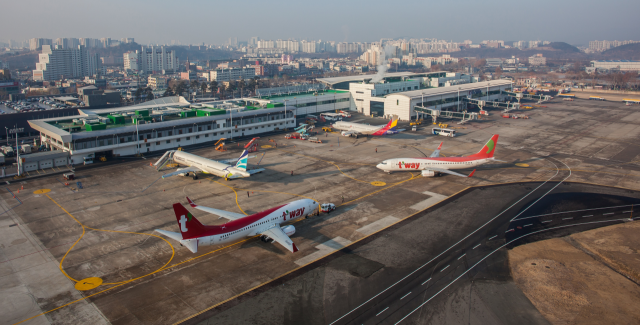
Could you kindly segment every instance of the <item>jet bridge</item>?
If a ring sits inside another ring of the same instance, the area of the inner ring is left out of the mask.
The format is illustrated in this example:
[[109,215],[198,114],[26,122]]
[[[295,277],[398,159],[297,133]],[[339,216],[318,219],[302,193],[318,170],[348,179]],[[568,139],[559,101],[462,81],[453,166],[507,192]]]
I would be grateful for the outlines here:
[[551,100],[552,96],[546,95],[534,95],[526,93],[520,93],[505,91],[503,91],[502,94],[515,98],[519,101],[524,98],[524,99],[537,100],[539,104],[540,102]]
[[449,111],[444,111],[437,109],[431,109],[419,106],[415,106],[414,109],[416,113],[425,114],[431,116],[434,123],[436,123],[438,118],[460,119],[462,123],[472,120],[478,120],[478,113],[470,113],[465,111],[461,112]]
[[500,108],[504,109],[504,112],[520,109],[520,102],[495,102],[476,99],[468,98],[465,97],[461,100],[468,103],[477,105],[481,110],[488,108]]

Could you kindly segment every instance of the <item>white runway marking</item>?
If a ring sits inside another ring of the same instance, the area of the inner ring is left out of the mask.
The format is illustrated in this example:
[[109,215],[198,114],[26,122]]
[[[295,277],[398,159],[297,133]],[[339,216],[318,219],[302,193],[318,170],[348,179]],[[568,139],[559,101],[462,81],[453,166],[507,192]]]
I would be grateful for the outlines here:
[[381,229],[382,229],[387,226],[395,223],[399,221],[399,219],[392,216],[388,216],[369,224],[358,229],[356,231],[364,235],[368,235],[372,234]]
[[422,193],[430,196],[431,197],[427,199],[413,205],[409,208],[419,211],[423,210],[447,198],[447,196],[432,192],[428,191],[422,192]]
[[299,259],[293,262],[300,266],[305,265],[323,257],[350,244],[350,241],[341,237],[336,237],[331,240],[325,242],[314,247],[319,250]]

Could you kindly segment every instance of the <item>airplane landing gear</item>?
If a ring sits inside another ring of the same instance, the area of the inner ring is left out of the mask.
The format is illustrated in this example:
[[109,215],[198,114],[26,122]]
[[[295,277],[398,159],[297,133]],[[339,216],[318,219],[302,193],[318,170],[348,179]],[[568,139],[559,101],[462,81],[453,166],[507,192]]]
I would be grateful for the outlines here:
[[193,180],[197,180],[198,178],[197,174],[195,173],[193,173]]

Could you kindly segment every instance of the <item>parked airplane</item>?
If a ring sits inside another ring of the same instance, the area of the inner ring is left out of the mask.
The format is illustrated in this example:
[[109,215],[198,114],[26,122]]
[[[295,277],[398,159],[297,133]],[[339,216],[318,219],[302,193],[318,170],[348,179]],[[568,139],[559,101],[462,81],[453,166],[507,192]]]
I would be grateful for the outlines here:
[[396,130],[398,117],[395,114],[392,119],[389,123],[384,126],[374,126],[358,123],[339,121],[334,123],[332,127],[343,132],[340,133],[344,136],[361,135],[372,135],[377,136],[389,134],[395,134],[403,130]]
[[[182,151],[170,150],[163,155],[155,164],[160,169],[163,164],[172,158],[174,162],[188,167],[163,175],[162,178],[178,175],[188,176],[192,174],[194,180],[198,179],[197,173],[202,172],[202,173],[211,174],[228,179],[247,177],[253,174],[258,173],[265,170],[263,168],[247,170],[247,166],[248,158],[254,158],[248,156],[248,151],[244,150],[239,158],[226,160],[217,161],[205,158]],[[253,142],[255,138],[244,147],[248,148]],[[236,165],[229,165],[233,163]]]
[[492,137],[478,153],[464,157],[439,157],[440,150],[442,146],[442,142],[439,146],[428,158],[399,158],[386,160],[377,165],[378,168],[388,173],[395,171],[421,171],[423,177],[433,177],[438,173],[442,174],[444,173],[462,177],[472,177],[475,172],[475,168],[468,176],[452,171],[452,169],[464,169],[473,167],[493,161],[499,161],[494,158],[494,153],[497,143],[499,135],[497,134]]
[[261,234],[261,240],[265,242],[277,242],[293,253],[299,250],[289,237],[295,233],[295,228],[292,224],[281,228],[282,223],[305,217],[317,211],[318,203],[310,199],[302,199],[282,205],[248,216],[241,214],[197,205],[187,197],[188,201],[191,207],[231,220],[219,226],[203,226],[181,203],[175,203],[173,207],[180,230],[180,233],[157,229],[155,231],[179,242],[195,254],[199,246],[208,245],[220,245]]

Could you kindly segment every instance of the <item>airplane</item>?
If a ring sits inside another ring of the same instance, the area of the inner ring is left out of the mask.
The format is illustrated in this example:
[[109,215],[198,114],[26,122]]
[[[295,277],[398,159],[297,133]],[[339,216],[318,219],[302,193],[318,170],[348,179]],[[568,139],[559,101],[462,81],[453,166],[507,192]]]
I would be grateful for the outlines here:
[[[155,164],[157,166],[163,163],[165,158],[172,158],[174,162],[188,167],[163,175],[163,179],[171,176],[180,175],[187,176],[191,173],[194,180],[198,179],[197,173],[201,172],[211,174],[229,179],[248,177],[253,174],[264,171],[263,168],[247,170],[247,164],[248,158],[254,158],[248,156],[248,151],[245,149],[238,159],[233,159],[216,161],[182,151],[170,150],[158,160]],[[244,148],[250,147],[253,141],[258,138],[253,138]],[[236,165],[229,165],[233,163]]]
[[372,135],[377,136],[391,134],[395,134],[403,130],[396,130],[397,122],[398,118],[395,114],[392,119],[389,123],[384,126],[374,126],[358,123],[339,121],[334,123],[332,127],[343,132],[340,133],[344,136],[350,136],[355,135],[356,137],[359,135]]
[[376,166],[378,168],[388,173],[395,171],[421,171],[423,177],[433,177],[437,174],[449,174],[462,177],[472,177],[476,170],[474,169],[469,175],[465,175],[452,171],[452,169],[464,169],[473,167],[494,161],[501,161],[494,158],[494,153],[497,143],[499,135],[495,134],[478,153],[464,157],[440,157],[439,154],[442,146],[442,142],[435,151],[428,158],[398,158],[385,160]]
[[230,220],[230,221],[221,225],[213,226],[202,225],[180,202],[173,205],[176,218],[180,229],[180,233],[157,229],[155,231],[179,242],[193,253],[197,252],[199,246],[227,244],[244,238],[260,235],[263,242],[277,242],[293,253],[299,250],[289,237],[295,233],[295,228],[292,224],[281,228],[281,224],[307,216],[317,211],[319,203],[310,199],[304,199],[298,200],[247,216],[243,214],[196,205],[188,196],[187,200],[192,208],[207,212]]

